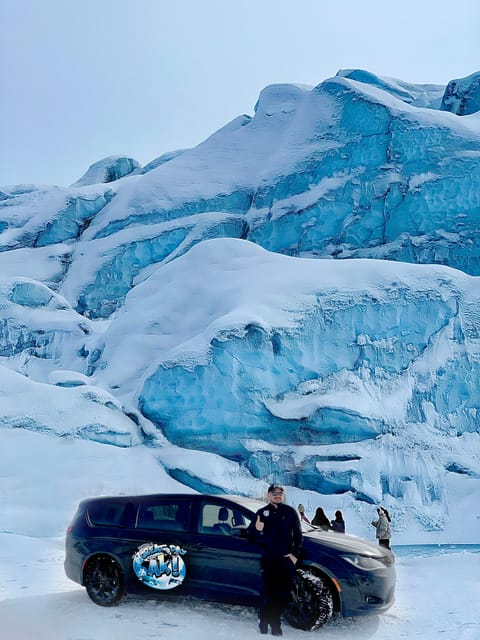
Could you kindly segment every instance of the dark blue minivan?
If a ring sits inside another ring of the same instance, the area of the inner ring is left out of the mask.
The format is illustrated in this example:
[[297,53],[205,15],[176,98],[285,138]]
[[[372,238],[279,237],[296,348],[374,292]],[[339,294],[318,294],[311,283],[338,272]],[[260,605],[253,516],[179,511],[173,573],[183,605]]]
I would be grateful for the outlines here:
[[[92,498],[81,502],[66,535],[65,571],[69,578],[85,587],[90,598],[97,604],[104,606],[115,605],[125,593],[159,594],[163,599],[187,595],[214,601],[257,606],[261,593],[260,548],[246,537],[246,530],[263,503],[245,497],[196,494],[155,494],[151,495]],[[394,555],[387,549],[360,538],[339,533],[322,531],[302,522],[304,540],[302,554],[297,565],[296,580],[290,604],[283,617],[294,627],[306,630],[318,628],[334,615],[351,616],[383,613],[393,604],[395,585]]]

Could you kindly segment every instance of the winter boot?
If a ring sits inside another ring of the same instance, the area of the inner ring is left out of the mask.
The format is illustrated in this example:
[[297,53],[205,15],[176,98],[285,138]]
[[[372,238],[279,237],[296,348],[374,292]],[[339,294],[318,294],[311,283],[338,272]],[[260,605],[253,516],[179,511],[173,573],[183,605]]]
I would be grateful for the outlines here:
[[267,634],[268,630],[268,623],[264,618],[260,618],[259,621],[259,630],[260,634]]

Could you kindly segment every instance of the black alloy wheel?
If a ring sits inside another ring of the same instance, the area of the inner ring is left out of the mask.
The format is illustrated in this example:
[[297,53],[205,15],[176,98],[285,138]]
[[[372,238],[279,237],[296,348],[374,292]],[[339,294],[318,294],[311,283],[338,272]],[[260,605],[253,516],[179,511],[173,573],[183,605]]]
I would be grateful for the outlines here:
[[118,603],[124,593],[124,581],[122,572],[120,566],[113,558],[106,556],[98,556],[89,561],[84,573],[84,582],[86,589],[88,595],[94,603],[104,607],[112,606]]

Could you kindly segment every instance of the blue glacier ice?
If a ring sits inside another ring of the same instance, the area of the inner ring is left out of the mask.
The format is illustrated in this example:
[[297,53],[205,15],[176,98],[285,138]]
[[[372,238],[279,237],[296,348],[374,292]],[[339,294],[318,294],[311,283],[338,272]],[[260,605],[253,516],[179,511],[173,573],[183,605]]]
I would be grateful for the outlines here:
[[467,77],[457,80],[449,81],[442,99],[441,108],[445,110],[450,111],[458,115],[467,115],[475,113],[480,110],[480,73],[475,73]]
[[[241,462],[256,477],[276,477],[291,485],[326,494],[348,494],[371,504],[390,496],[403,501],[406,497],[423,510],[445,500],[445,476],[459,468],[451,461],[462,459],[464,442],[473,434],[478,444],[479,393],[477,386],[480,364],[480,291],[477,280],[446,267],[430,267],[363,260],[337,262],[264,256],[250,242],[215,240],[200,244],[184,256],[156,272],[128,296],[125,309],[114,330],[125,336],[123,347],[128,354],[141,344],[134,325],[138,322],[157,334],[142,347],[155,356],[139,397],[141,410],[175,445],[212,451]],[[127,366],[124,355],[107,348],[106,359],[110,364],[97,377],[114,386],[129,387],[121,372]],[[201,300],[209,319],[198,318],[198,334],[188,317],[190,341],[183,342],[185,330],[179,317],[189,300]],[[473,479],[480,477],[478,455],[462,473]],[[156,314],[154,300],[165,299],[163,319]],[[297,301],[293,302],[285,292],[286,272]],[[134,313],[141,298],[150,301],[143,314]],[[261,260],[270,261],[270,268],[256,275]],[[173,282],[183,282],[182,292],[175,294]],[[217,306],[217,296],[232,303]],[[221,331],[204,330],[220,324]],[[384,461],[378,450],[389,451]],[[212,280],[222,284],[211,289]],[[378,456],[374,467],[370,460]]]
[[[440,531],[448,526],[454,496],[477,489],[480,478],[480,284],[480,114],[478,73],[445,85],[417,85],[351,68],[314,86],[274,84],[261,91],[253,115],[240,115],[196,147],[163,154],[143,167],[127,155],[98,160],[69,188],[16,184],[0,188],[0,370],[10,390],[21,380],[23,392],[42,408],[30,416],[28,402],[0,412],[0,424],[127,447],[142,444],[152,448],[171,477],[195,489],[250,491],[252,484],[276,478],[293,488],[302,502],[334,498],[350,509],[384,502],[401,521],[411,519],[421,528]],[[48,389],[55,399],[49,415]],[[211,478],[211,460],[219,471]]]
[[113,182],[130,174],[140,168],[140,164],[135,159],[125,156],[110,156],[94,163],[88,168],[87,172],[72,185],[77,187],[101,183],[108,183]]
[[[138,271],[170,259],[191,245],[187,241],[182,247],[180,230],[172,244],[172,228],[158,224],[189,218],[190,237],[202,240],[205,215],[216,213],[231,214],[244,220],[217,231],[220,235],[247,238],[268,249],[290,255],[343,258],[364,257],[449,265],[475,275],[479,273],[478,217],[480,208],[478,160],[480,149],[478,112],[459,118],[439,107],[441,88],[436,85],[415,85],[378,77],[362,70],[343,71],[313,88],[300,85],[272,85],[261,92],[254,117],[238,117],[195,148],[166,154],[142,169],[136,169],[103,187],[95,185],[30,195],[5,195],[0,210],[8,225],[0,235],[0,246],[36,246],[54,243],[109,238],[112,247],[98,264],[98,274],[92,283],[89,251],[77,250],[78,270],[90,274],[73,304],[83,313],[87,305],[90,317],[107,317],[121,305],[129,285],[116,288],[113,261],[128,264],[140,245],[146,260],[136,259]],[[106,285],[111,287],[112,300],[103,306],[93,301],[102,297]],[[36,203],[35,216],[24,217],[30,203]],[[144,242],[145,227],[151,226],[151,238]],[[99,171],[104,172],[109,163],[99,160]],[[137,242],[131,234],[136,228],[141,236]],[[125,243],[124,229],[128,229],[131,240]]]
[[438,109],[442,107],[442,100],[446,91],[444,85],[418,85],[391,78],[380,77],[366,70],[354,69],[350,70],[340,70],[336,76],[348,78],[377,87],[387,92],[405,102],[414,106]]

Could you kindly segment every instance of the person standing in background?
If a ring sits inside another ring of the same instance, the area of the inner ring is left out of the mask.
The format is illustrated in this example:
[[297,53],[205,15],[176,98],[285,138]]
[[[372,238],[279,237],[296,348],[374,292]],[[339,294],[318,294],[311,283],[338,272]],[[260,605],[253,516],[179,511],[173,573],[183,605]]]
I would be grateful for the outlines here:
[[284,488],[278,484],[271,484],[268,489],[268,495],[269,503],[256,512],[256,517],[248,527],[248,537],[253,541],[258,543],[262,549],[261,567],[264,586],[263,601],[259,610],[259,630],[261,634],[266,634],[270,624],[272,636],[282,636],[281,617],[290,599],[295,577],[295,568],[300,552],[303,540],[300,519],[294,508],[284,503]]
[[311,522],[312,525],[326,531],[330,530],[331,526],[330,521],[321,507],[317,507],[314,517]]
[[303,504],[299,504],[297,508],[301,520],[302,520],[310,524],[310,520],[308,518],[305,513],[305,508]]
[[345,522],[343,518],[342,512],[338,509],[335,513],[335,519],[331,521],[331,528],[335,531],[341,533],[345,533]]
[[376,528],[376,537],[378,540],[379,545],[383,546],[390,549],[391,531],[390,523],[391,521],[390,515],[386,509],[378,506],[377,511],[378,518],[370,523]]

